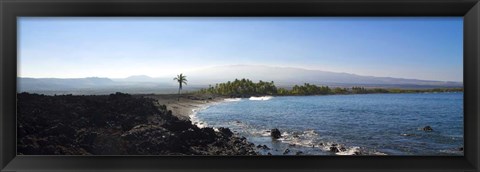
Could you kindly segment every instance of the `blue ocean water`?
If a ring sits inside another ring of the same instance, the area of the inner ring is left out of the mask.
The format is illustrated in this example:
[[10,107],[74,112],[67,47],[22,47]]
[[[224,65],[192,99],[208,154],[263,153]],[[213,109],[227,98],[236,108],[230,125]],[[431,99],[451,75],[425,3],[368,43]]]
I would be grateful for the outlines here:
[[[267,145],[269,149],[257,148],[262,154],[285,155],[303,154],[308,155],[332,155],[351,154],[355,152],[360,152],[365,155],[463,155],[463,151],[458,148],[463,148],[463,93],[417,93],[413,94],[369,94],[314,96],[294,96],[276,97],[266,100],[237,99],[236,101],[227,101],[210,106],[196,113],[195,119],[210,127],[227,127],[256,145]],[[277,128],[282,132],[283,138],[276,140],[271,138],[269,131],[273,128]],[[336,144],[347,149],[337,153],[328,150],[332,145]],[[434,130],[429,132],[421,130],[426,126],[431,126]]]

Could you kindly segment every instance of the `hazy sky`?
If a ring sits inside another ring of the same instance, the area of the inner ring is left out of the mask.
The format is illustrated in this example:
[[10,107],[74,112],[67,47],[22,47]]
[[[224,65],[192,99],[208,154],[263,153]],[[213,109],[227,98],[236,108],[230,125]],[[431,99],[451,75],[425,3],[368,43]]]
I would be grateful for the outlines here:
[[436,18],[373,18],[345,17],[330,18],[320,17],[298,18],[233,18],[229,17],[219,18],[167,18],[163,17],[135,18],[116,18],[21,17],[19,21],[19,77],[54,77],[58,78],[101,77],[120,78],[135,75],[148,75],[154,77],[166,76],[171,77],[181,72],[186,73],[193,70],[212,66],[246,64],[298,67],[336,72],[346,72],[360,75],[381,76],[448,81],[463,81],[463,21],[462,17]]

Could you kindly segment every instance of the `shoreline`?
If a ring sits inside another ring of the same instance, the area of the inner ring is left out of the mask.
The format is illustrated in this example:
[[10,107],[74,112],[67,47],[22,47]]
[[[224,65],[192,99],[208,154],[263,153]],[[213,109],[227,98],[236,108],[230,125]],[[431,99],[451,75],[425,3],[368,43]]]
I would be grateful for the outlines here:
[[[239,99],[237,98],[231,98],[223,96],[189,95],[182,95],[178,101],[178,95],[172,94],[159,94],[157,95],[136,95],[146,98],[154,99],[157,106],[165,105],[167,109],[172,111],[172,114],[182,120],[188,121],[200,128],[208,127],[203,120],[202,122],[195,118],[196,113],[203,109],[216,104],[229,101],[229,99]],[[291,151],[290,155],[298,155],[303,154],[301,150],[302,148],[310,148],[311,145],[303,145],[296,142],[285,137],[283,137],[277,141],[273,141],[267,145],[264,143],[256,146],[256,151],[263,155],[273,155],[269,153],[276,155],[285,155],[284,151]],[[322,146],[314,146],[313,149],[318,149],[321,153],[317,155],[358,155],[359,151],[357,148],[345,150],[340,152],[333,152],[329,151],[331,145],[326,145]],[[273,144],[282,147],[281,150],[273,150],[275,146]],[[338,146],[339,150],[344,148],[337,144],[333,144]],[[250,136],[238,135],[236,137],[248,137]],[[317,95],[304,95],[307,96],[319,96]],[[241,98],[244,99],[248,99],[253,100],[250,98]],[[271,136],[263,136],[269,138]],[[233,130],[231,131],[238,134],[240,133],[234,132]],[[259,97],[252,97],[255,98],[261,98]],[[261,100],[259,99],[253,99],[256,100]]]
[[[262,155],[387,155],[380,152],[366,152],[358,146],[323,140],[319,142],[312,142],[311,138],[318,134],[312,129],[301,131],[293,131],[283,128],[254,128],[253,135],[251,135],[252,130],[245,130],[231,125],[212,126],[208,126],[208,122],[195,119],[195,114],[213,105],[235,101],[240,98],[230,98],[222,96],[190,94],[181,95],[180,100],[176,94],[153,94],[133,95],[118,93],[105,96],[73,96],[69,95],[57,96],[52,96],[24,93],[18,94],[20,106],[27,110],[21,111],[19,129],[19,145],[23,146],[20,152],[24,154],[152,154],[219,155],[235,154],[240,155],[251,154]],[[242,98],[247,101],[270,100],[265,97]],[[273,139],[271,135],[274,129],[282,133],[280,138]],[[149,140],[153,135],[160,136],[168,140]],[[38,145],[49,146],[48,150],[42,150]],[[28,117],[32,115],[44,117],[40,119]],[[159,148],[152,152],[145,148]],[[37,115],[31,114],[32,109],[36,109]],[[188,145],[191,147],[174,147],[179,145]],[[43,125],[33,125],[29,123],[40,123]],[[150,144],[146,147],[139,147],[144,144]],[[319,154],[313,153],[307,148],[314,152],[321,151]],[[42,100],[43,104],[33,100]],[[70,109],[80,110],[80,112],[68,110]],[[56,108],[39,108],[47,106]],[[89,114],[106,114],[101,116]],[[101,107],[115,107],[105,109]],[[235,121],[238,125],[242,121]],[[35,130],[43,132],[34,133]],[[171,144],[181,142],[183,144]]]
[[[167,109],[172,111],[172,114],[182,120],[189,120],[193,123],[196,122],[192,120],[192,116],[201,109],[209,106],[215,104],[219,103],[224,102],[226,97],[221,96],[207,95],[182,95],[178,101],[178,95],[174,94],[153,94],[155,95],[149,94],[151,95],[136,95],[141,96],[145,98],[150,98],[155,100],[156,107],[157,106],[165,105]],[[196,123],[195,125],[199,126]]]
[[[250,98],[260,98],[266,96],[257,97],[253,96],[249,98],[231,98],[223,96],[205,95],[181,95],[180,99],[178,99],[178,95],[174,94],[160,94],[156,95],[136,95],[146,98],[150,98],[155,100],[155,104],[160,108],[160,106],[165,105],[167,109],[172,111],[172,115],[177,117],[182,120],[189,121],[194,125],[200,128],[211,127],[215,129],[215,127],[207,126],[206,122],[196,119],[195,114],[203,109],[216,104],[229,101],[229,99],[246,99],[253,100]],[[276,141],[273,141],[269,143],[254,143],[255,145],[256,151],[262,155],[277,155],[286,155],[285,151],[290,152],[290,155],[308,155],[310,154],[305,154],[300,150],[311,148],[321,152],[322,153],[312,155],[334,156],[351,155],[358,155],[361,153],[359,147],[353,147],[347,149],[338,143],[334,143],[322,145],[318,145],[311,147],[313,145],[304,145],[284,136]],[[251,136],[240,135],[237,131],[231,130],[231,127],[226,127],[238,135],[236,137],[247,137],[247,142]],[[331,146],[337,148],[338,152],[331,152]],[[300,95],[303,96],[327,96],[325,95]],[[281,147],[280,150],[274,150],[274,147]],[[285,95],[277,97],[293,96],[295,95]],[[377,155],[386,155],[380,152],[379,151]],[[262,136],[270,138],[272,136]],[[253,99],[256,100],[264,100],[262,99]],[[267,96],[271,98],[275,96]],[[265,100],[271,99],[269,98]]]
[[[336,156],[349,155],[370,155],[379,156],[390,155],[381,151],[368,151],[357,145],[344,145],[343,143],[331,142],[326,141],[318,143],[301,143],[306,140],[298,140],[298,135],[303,135],[307,133],[290,133],[280,130],[287,136],[280,139],[266,143],[264,138],[270,138],[268,131],[268,135],[256,136],[240,134],[242,131],[234,131],[236,127],[228,126],[223,126],[230,129],[240,137],[246,137],[248,141],[255,144],[257,149],[256,150],[259,154],[266,155],[272,153],[275,155],[301,155],[299,154],[308,155],[332,155]],[[185,119],[189,119],[193,125],[196,125],[200,128],[207,127],[206,121],[199,121],[194,117],[197,112],[217,103],[228,102],[228,99],[241,99],[239,98],[231,98],[218,96],[208,101],[195,100],[203,95],[185,95],[178,101],[175,99],[176,95],[151,95],[151,96],[156,98],[157,102],[167,102],[170,104],[167,104],[168,109],[174,109],[170,107],[177,107],[175,111],[183,111],[183,114],[177,114],[173,110],[175,116],[181,116]],[[315,154],[304,154],[304,149],[316,149],[322,153]],[[252,97],[256,99],[248,98],[242,98],[245,101],[252,100],[260,100],[259,97]],[[305,96],[325,96],[323,95],[302,95]],[[398,94],[411,94],[409,93],[395,93]],[[158,100],[166,97],[166,100]],[[173,96],[174,98],[173,103],[171,100]],[[281,98],[286,96],[277,96]],[[410,93],[413,94],[420,94],[418,93]],[[212,128],[213,126],[207,126]],[[258,141],[263,139],[264,141]]]

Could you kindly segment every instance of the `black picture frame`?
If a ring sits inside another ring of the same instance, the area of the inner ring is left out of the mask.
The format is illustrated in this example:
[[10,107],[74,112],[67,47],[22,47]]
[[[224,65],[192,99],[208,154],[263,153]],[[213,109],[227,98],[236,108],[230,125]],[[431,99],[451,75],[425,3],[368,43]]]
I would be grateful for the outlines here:
[[[0,171],[100,171],[262,171],[473,171],[479,171],[480,139],[479,97],[480,33],[480,5],[478,0],[290,0],[141,0],[137,1],[131,0],[61,0],[0,0],[0,7],[1,68],[0,73]],[[259,17],[264,16],[464,16],[464,123],[465,133],[464,156],[327,156],[233,156],[229,157],[219,156],[24,156],[16,155],[16,122],[17,18],[23,16],[255,16]]]

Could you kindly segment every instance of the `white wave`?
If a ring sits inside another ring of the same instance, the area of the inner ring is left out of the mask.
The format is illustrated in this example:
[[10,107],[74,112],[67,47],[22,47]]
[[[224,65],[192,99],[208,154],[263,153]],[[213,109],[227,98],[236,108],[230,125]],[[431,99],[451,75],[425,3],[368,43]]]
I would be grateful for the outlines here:
[[227,98],[223,100],[229,102],[237,101],[241,101],[241,98]]
[[306,147],[310,147],[314,146],[317,147],[319,146],[315,146],[315,141],[318,137],[318,134],[313,130],[305,130],[307,131],[299,132],[292,132],[294,133],[284,132],[282,134],[282,138],[278,139],[281,141],[288,144],[293,145]]
[[[338,148],[341,151],[334,154],[338,155],[356,155],[360,153],[361,155],[370,154],[372,153],[364,152],[360,147],[356,146],[350,146],[350,147],[342,145],[332,142],[319,142],[318,137],[319,139],[319,133],[312,129],[307,129],[309,130],[290,132],[284,131],[280,134],[283,136],[277,140],[290,146],[297,147],[306,147],[319,149],[325,152],[330,152],[330,148],[333,146]],[[228,125],[233,126],[238,129],[242,130],[250,135],[258,137],[270,137],[270,130],[253,127],[240,121],[230,121]],[[372,155],[387,155],[382,153],[377,152]]]
[[[208,124],[204,121],[202,121],[198,118],[197,113],[201,110],[202,110],[206,109],[210,107],[210,105],[203,105],[198,108],[192,109],[192,113],[190,114],[189,115],[190,120],[192,124],[196,125],[197,127],[202,128],[208,127]],[[210,104],[214,104],[216,103],[212,103]]]
[[388,154],[380,152],[374,152],[373,155],[388,155]]
[[336,155],[357,155],[355,154],[360,153],[360,147],[352,147],[350,148],[346,148],[346,151],[337,152]]
[[190,120],[192,123],[193,124],[200,128],[204,128],[209,126],[208,125],[206,122],[202,121],[198,118],[196,114],[198,113],[193,113],[189,115],[190,119]]
[[267,96],[257,97],[253,97],[253,96],[248,99],[250,100],[269,100],[273,98],[272,96]]
[[282,138],[278,139],[279,140],[292,146],[311,147],[320,149],[326,152],[329,152],[331,147],[334,146],[340,149],[340,147],[346,148],[343,151],[343,149],[338,152],[334,154],[339,155],[355,155],[359,153],[364,153],[361,149],[360,147],[356,146],[349,147],[340,145],[338,143],[330,142],[319,142],[318,138],[319,134],[314,130],[306,130],[302,132],[283,132],[282,134]]
[[254,130],[249,131],[249,133],[256,136],[269,137],[270,137],[271,134],[269,130],[263,130],[259,129],[261,130],[254,129]]

